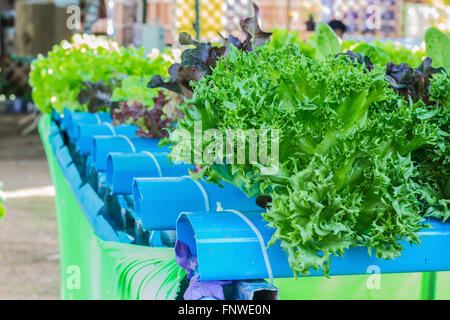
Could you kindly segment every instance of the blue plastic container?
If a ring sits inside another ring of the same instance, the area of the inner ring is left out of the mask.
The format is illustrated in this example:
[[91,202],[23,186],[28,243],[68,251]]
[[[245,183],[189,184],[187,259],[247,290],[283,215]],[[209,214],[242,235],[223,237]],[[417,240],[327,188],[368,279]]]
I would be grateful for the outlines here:
[[131,138],[121,135],[115,136],[95,136],[93,140],[91,153],[94,166],[97,171],[106,171],[107,155],[110,153],[135,153],[144,151],[155,152],[169,152],[169,149],[165,147],[158,147],[157,145],[160,139],[153,139],[138,137]]
[[116,153],[109,153],[107,158],[106,175],[106,183],[113,194],[132,194],[133,179],[140,177],[175,177],[184,176],[189,174],[189,169],[194,169],[194,165],[187,165],[181,162],[174,163],[169,162],[169,154],[166,152],[141,152],[132,154]]
[[82,155],[87,155],[91,153],[92,149],[93,137],[96,136],[108,136],[123,135],[129,137],[136,137],[136,132],[139,128],[133,125],[123,125],[115,126],[111,123],[89,124],[79,123],[76,127],[74,138],[79,150]]
[[73,112],[68,114],[66,122],[66,130],[68,135],[70,139],[75,139],[76,135],[76,129],[78,124],[97,124],[105,122],[112,123],[112,119],[109,113],[105,112],[92,113],[84,112]]
[[176,227],[176,221],[180,212],[185,211],[205,211],[216,210],[217,207],[228,208],[233,207],[242,210],[257,210],[256,199],[247,197],[241,190],[231,184],[223,182],[223,188],[211,183],[200,181],[196,181],[188,176],[181,177],[149,178],[135,178],[133,186],[133,195],[135,203],[135,213],[136,219],[142,220],[142,225],[145,230],[174,230]]
[[[181,213],[177,221],[177,239],[186,243],[189,247],[193,255],[197,255],[200,280],[224,280],[265,279],[270,278],[269,269],[274,278],[289,277],[293,276],[284,250],[280,247],[279,242],[267,248],[267,265],[264,256],[264,248],[275,230],[269,227],[258,211],[240,211],[253,225],[257,232],[237,213],[226,211],[210,212]],[[400,257],[390,260],[381,260],[376,258],[374,254],[370,257],[365,247],[351,248],[345,253],[345,257],[332,257],[330,275],[344,275],[367,274],[370,267],[376,266],[383,273],[427,272],[432,271],[445,271],[450,270],[450,250],[441,250],[448,246],[450,239],[450,223],[442,223],[435,220],[430,220],[433,229],[422,230],[419,234],[423,236],[421,245],[412,245],[403,242],[405,249]],[[311,276],[323,275],[322,271],[311,270]],[[258,233],[264,241],[262,246],[259,240]]]

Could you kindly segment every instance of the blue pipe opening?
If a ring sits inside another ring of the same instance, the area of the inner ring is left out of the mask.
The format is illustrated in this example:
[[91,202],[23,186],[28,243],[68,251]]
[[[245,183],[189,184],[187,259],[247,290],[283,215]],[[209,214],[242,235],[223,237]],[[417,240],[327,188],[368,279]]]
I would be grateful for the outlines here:
[[243,210],[254,210],[261,209],[257,206],[255,198],[248,198],[240,189],[229,183],[221,182],[223,189],[217,185],[203,181],[196,181],[188,176],[180,177],[148,178],[134,178],[133,193],[135,204],[135,214],[142,222],[144,230],[174,230],[176,226],[176,221],[180,212],[185,211],[207,211],[216,210],[217,207],[234,207]]
[[83,155],[87,155],[91,153],[93,140],[94,136],[108,136],[123,135],[129,137],[135,137],[138,127],[131,125],[123,125],[115,126],[109,123],[93,124],[87,124],[79,123],[76,130],[75,139],[80,151]]
[[107,157],[109,153],[133,153],[145,151],[156,152],[169,152],[168,147],[157,147],[159,139],[153,139],[138,137],[133,137],[131,138],[121,135],[115,136],[94,136],[91,153],[94,166],[97,171],[106,171]]
[[275,231],[261,217],[262,210],[254,211],[238,211],[245,219],[239,215],[224,208],[224,211],[206,212],[183,212],[178,216],[176,229],[177,240],[186,243],[193,255],[197,256],[198,266],[198,271],[200,275],[200,280],[235,280],[266,279],[272,277],[292,277],[293,273],[289,266],[287,257],[279,242],[269,247],[266,246]]
[[[196,252],[200,280],[232,280],[265,279],[269,278],[267,265],[269,265],[274,278],[292,277],[293,273],[289,266],[288,259],[279,242],[267,247],[268,242],[275,231],[262,218],[260,212],[250,211],[239,211],[253,224],[257,232],[239,215],[225,209],[224,211],[210,212],[182,212],[177,219],[177,239],[187,244],[192,252]],[[430,218],[429,222],[433,229],[425,229],[417,233],[422,241],[420,245],[411,245],[406,241],[399,242],[405,247],[401,257],[390,260],[378,259],[374,253],[369,256],[366,247],[352,247],[345,252],[345,256],[333,256],[330,265],[330,275],[345,275],[366,274],[369,266],[377,265],[383,273],[395,273],[416,272],[420,270],[424,272],[448,270],[450,258],[450,252],[439,250],[450,238],[450,224],[442,223]],[[323,276],[322,270],[311,269],[310,276]],[[265,263],[263,247],[266,247],[269,264]],[[258,232],[266,245],[262,246],[258,238]]]
[[66,128],[68,136],[72,139],[76,139],[76,130],[78,124],[99,124],[103,122],[112,122],[112,119],[109,113],[105,112],[92,113],[84,112],[72,112],[68,118],[67,122],[67,128]]
[[141,152],[137,153],[109,153],[107,157],[106,172],[106,182],[112,194],[131,194],[133,189],[133,179],[144,177],[177,177],[184,176],[189,174],[189,169],[193,169],[193,165],[187,165],[181,162],[173,163],[169,162],[169,154],[165,152]]
[[181,213],[177,221],[176,228],[177,236],[177,240],[184,242],[189,248],[192,255],[197,256],[197,246],[195,240],[196,239],[194,230],[187,214],[185,214]]

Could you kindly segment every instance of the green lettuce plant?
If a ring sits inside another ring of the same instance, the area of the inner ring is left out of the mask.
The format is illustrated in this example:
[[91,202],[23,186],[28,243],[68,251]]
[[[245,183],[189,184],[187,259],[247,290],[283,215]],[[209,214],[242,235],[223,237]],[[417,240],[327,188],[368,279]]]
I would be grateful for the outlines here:
[[[376,40],[369,43],[352,40],[343,40],[340,49],[338,44],[339,40],[333,31],[319,23],[317,33],[312,35],[307,41],[301,41],[299,32],[293,31],[289,31],[282,29],[274,29],[270,45],[279,48],[290,46],[297,46],[304,55],[311,58],[318,58],[320,53],[315,54],[317,50],[325,52],[325,55],[331,55],[333,52],[338,53],[343,53],[349,51],[356,53],[360,53],[370,58],[373,63],[385,66],[388,62],[392,62],[396,64],[406,63],[414,68],[419,66],[425,57],[425,51],[418,50],[414,52],[411,50],[399,44],[395,44],[391,41],[383,41]],[[326,38],[332,39],[334,50],[329,50],[330,46]],[[325,34],[319,37],[319,33]],[[318,39],[324,39],[319,43]]]
[[99,37],[75,35],[71,43],[64,41],[59,45],[55,45],[52,50],[45,56],[41,55],[32,63],[29,82],[32,87],[33,100],[41,111],[47,113],[54,109],[61,112],[64,107],[74,110],[87,111],[89,103],[81,104],[77,98],[80,91],[86,89],[86,82],[95,83],[100,81],[107,85],[113,86],[126,76],[136,76],[141,77],[158,74],[166,74],[169,63],[160,55],[152,60],[146,56],[143,48],[138,49],[121,47],[112,41]]
[[429,114],[433,114],[432,121],[439,128],[438,135],[438,140],[436,144],[424,146],[412,154],[415,161],[418,172],[417,180],[421,186],[420,191],[422,200],[424,204],[425,215],[441,219],[445,222],[450,216],[450,78],[448,73],[443,73],[436,76],[432,81],[430,87],[430,100],[436,103],[425,106],[429,110]]
[[450,70],[450,54],[449,56],[450,48],[450,37],[446,34],[435,28],[428,28],[425,34],[426,53],[433,61],[432,66],[436,68],[442,67],[449,72]]
[[[295,45],[280,49],[267,45],[255,49],[254,53],[246,53],[231,47],[227,57],[219,61],[210,75],[193,84],[195,93],[184,105],[185,118],[179,121],[179,127],[194,134],[195,122],[200,121],[203,129],[216,128],[225,136],[227,129],[279,129],[279,162],[267,170],[267,166],[247,164],[227,164],[226,159],[210,164],[201,164],[202,170],[192,175],[216,183],[224,180],[235,184],[249,196],[265,196],[267,209],[263,216],[275,230],[271,244],[279,240],[288,255],[290,265],[295,274],[307,275],[311,269],[322,270],[327,276],[332,255],[343,255],[346,249],[355,246],[363,246],[380,258],[389,259],[400,256],[403,247],[400,240],[418,244],[419,239],[416,233],[424,227],[417,200],[418,186],[414,179],[418,174],[411,157],[411,152],[423,146],[435,144],[438,129],[430,119],[435,117],[420,103],[405,100],[393,91],[385,79],[385,69],[376,65],[369,71],[364,64],[355,63],[349,55],[332,56],[333,50],[328,54],[322,53],[321,60],[306,58]],[[203,141],[203,150],[208,148],[210,141]],[[181,141],[174,139],[168,139],[175,146]]]

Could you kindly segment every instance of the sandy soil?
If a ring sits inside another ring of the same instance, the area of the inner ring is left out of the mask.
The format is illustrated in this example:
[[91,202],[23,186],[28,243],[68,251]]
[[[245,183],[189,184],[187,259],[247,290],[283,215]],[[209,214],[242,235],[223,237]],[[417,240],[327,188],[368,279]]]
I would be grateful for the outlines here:
[[[8,199],[5,204],[7,214],[0,223],[0,299],[59,299],[59,262],[57,230],[53,196],[33,196]],[[22,116],[0,115],[0,179],[4,184],[4,191],[11,191],[19,189],[47,186],[51,185],[51,181],[44,151],[37,131],[23,138],[20,134],[21,127],[16,123]]]

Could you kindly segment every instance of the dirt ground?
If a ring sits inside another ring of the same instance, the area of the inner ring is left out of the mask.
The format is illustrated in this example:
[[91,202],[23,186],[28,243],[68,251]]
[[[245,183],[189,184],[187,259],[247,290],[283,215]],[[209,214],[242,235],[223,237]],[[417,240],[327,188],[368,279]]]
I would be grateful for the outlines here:
[[[48,195],[38,196],[15,197],[9,198],[5,201],[6,215],[0,222],[0,300],[7,299],[59,299],[59,261],[57,229],[53,197]],[[37,130],[23,138],[19,132],[24,128],[17,123],[24,116],[16,116],[0,114],[0,182],[4,182],[4,190],[8,193],[22,189],[50,186],[51,181],[44,151]]]

